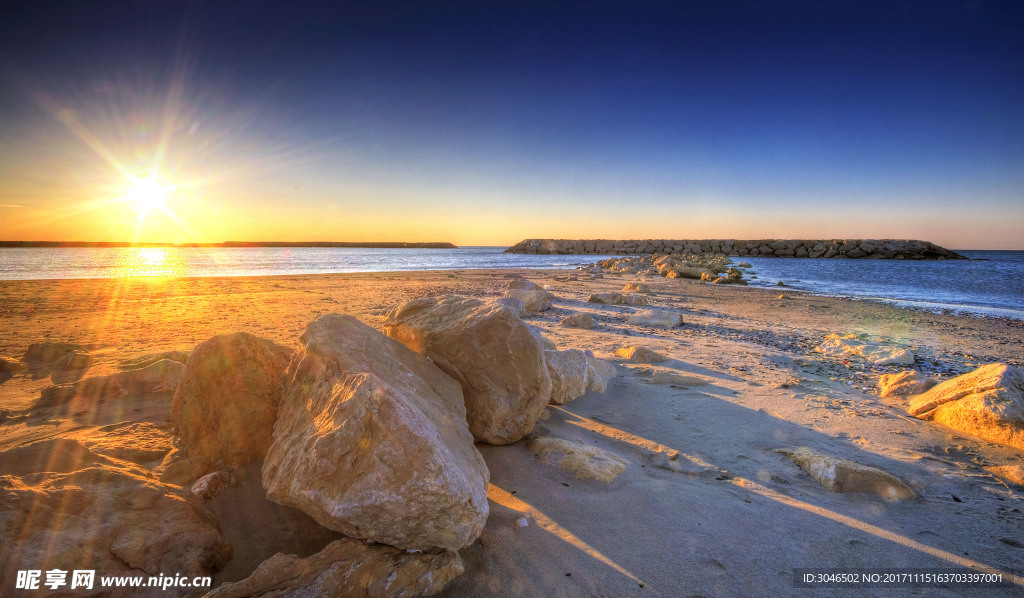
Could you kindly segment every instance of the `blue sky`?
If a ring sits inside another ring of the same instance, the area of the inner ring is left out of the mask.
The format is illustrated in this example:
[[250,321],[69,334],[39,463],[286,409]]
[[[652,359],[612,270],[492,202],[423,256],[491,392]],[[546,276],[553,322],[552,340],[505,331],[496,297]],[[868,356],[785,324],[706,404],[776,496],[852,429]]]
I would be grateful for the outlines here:
[[[158,2],[14,2],[0,11],[0,206],[0,238],[83,240],[443,240],[463,244],[510,244],[527,237],[596,238],[920,237],[954,248],[1024,248],[1024,7],[1011,2],[679,2],[356,3]],[[162,211],[140,216],[118,201],[128,178],[154,172],[171,189]]]

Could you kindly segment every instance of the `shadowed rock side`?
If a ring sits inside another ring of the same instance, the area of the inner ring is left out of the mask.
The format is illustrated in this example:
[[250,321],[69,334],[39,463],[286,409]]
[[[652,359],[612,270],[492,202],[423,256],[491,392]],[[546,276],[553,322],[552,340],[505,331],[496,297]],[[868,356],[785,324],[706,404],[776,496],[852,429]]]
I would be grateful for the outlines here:
[[415,351],[425,355],[462,385],[470,431],[478,440],[499,445],[514,442],[530,432],[550,398],[552,385],[544,359],[544,345],[515,313],[505,307],[456,296],[414,299],[387,312],[384,321],[385,333]]
[[172,403],[171,419],[182,441],[182,449],[189,456],[205,455],[228,464],[242,466],[263,457],[270,445],[283,386],[283,377],[292,354],[292,350],[244,331],[216,336],[199,344],[188,358]]
[[460,385],[425,358],[351,316],[332,314],[321,317],[309,325],[301,337],[303,345],[289,369],[287,389],[261,476],[270,500],[302,510],[324,526],[344,534],[410,550],[425,550],[437,547],[456,550],[473,542],[483,529],[488,513],[486,490],[490,474],[468,430]]
[[310,596],[340,598],[392,598],[434,595],[451,580],[463,573],[463,564],[457,553],[446,551],[432,551],[424,553],[410,553],[387,546],[366,544],[353,539],[342,539],[331,543],[317,554],[304,558],[291,555],[278,554],[263,562],[247,579],[223,585],[207,594],[205,598],[281,598],[297,596]]
[[968,259],[961,255],[929,242],[917,240],[866,239],[792,240],[768,239],[764,240],[586,240],[526,239],[507,249],[505,253],[540,254],[595,254],[602,255],[655,254],[699,254],[706,253],[732,256],[767,257],[783,257],[871,259]]

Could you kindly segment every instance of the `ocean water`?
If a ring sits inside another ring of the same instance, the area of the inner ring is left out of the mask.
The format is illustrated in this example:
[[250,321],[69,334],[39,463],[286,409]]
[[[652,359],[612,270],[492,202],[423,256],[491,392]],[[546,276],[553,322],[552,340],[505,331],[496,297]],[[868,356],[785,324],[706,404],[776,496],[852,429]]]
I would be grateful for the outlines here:
[[[465,247],[454,249],[286,248],[0,248],[0,280],[108,278],[146,276],[204,277],[223,276],[252,276],[384,271],[519,268],[569,268],[595,262],[610,256],[542,255],[503,254],[504,247]],[[998,316],[1024,320],[1024,251],[960,251],[972,261],[837,260],[786,258],[734,258],[733,262],[747,261],[753,266],[747,273],[758,277],[749,281],[754,286],[776,287],[781,280],[788,288],[822,294],[888,301],[919,308]]]
[[505,247],[467,247],[447,249],[304,248],[237,247],[233,248],[0,248],[0,280],[114,278],[148,276],[199,277],[288,275],[305,274],[430,270],[524,268],[566,268],[593,263],[608,256],[544,255],[503,254]]
[[982,251],[956,250],[972,260],[940,261],[863,260],[805,259],[797,258],[734,258],[734,262],[745,261],[754,267],[746,272],[758,276],[749,283],[758,286],[776,286],[780,281],[791,288],[820,294],[882,300],[917,308],[996,316],[1024,320],[1024,251]]

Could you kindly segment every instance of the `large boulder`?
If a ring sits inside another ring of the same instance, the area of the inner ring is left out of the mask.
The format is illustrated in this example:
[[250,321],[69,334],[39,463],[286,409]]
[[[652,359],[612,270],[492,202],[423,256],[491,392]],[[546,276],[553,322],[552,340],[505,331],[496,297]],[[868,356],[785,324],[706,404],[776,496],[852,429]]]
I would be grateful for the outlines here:
[[[0,579],[13,580],[17,570],[58,567],[64,570],[95,570],[105,575],[138,575],[155,576],[172,572],[189,577],[209,575],[222,567],[232,555],[232,549],[219,532],[216,520],[209,512],[174,493],[172,489],[135,471],[95,464],[76,471],[36,473],[0,477],[0,557]],[[130,591],[102,588],[97,584],[92,592],[83,595],[124,596],[133,595]]]
[[499,445],[515,442],[531,431],[550,398],[551,382],[544,359],[544,346],[525,323],[508,310],[473,299],[449,297],[415,299],[388,311],[384,321],[385,332],[414,351],[424,354],[462,385],[469,429],[478,440]]
[[980,367],[974,371],[939,384],[927,391],[912,398],[908,410],[909,414],[921,419],[934,421],[964,433],[1024,450],[1024,369],[1001,363],[995,363]]
[[189,356],[172,403],[171,419],[181,440],[181,448],[189,456],[205,455],[230,465],[243,466],[264,457],[272,439],[272,432],[283,390],[284,375],[292,354],[291,350],[272,341],[243,332],[214,336],[199,344]]
[[388,546],[369,544],[346,538],[332,542],[319,552],[305,558],[280,553],[263,562],[249,577],[237,582],[225,584],[208,593],[205,598],[281,598],[299,596],[343,598],[408,598],[433,595],[441,591],[448,582],[462,574],[465,569],[458,554],[450,551],[408,552]]
[[545,359],[552,385],[550,404],[561,405],[569,402],[590,390],[604,392],[608,382],[615,374],[614,366],[594,357],[591,353],[576,349],[561,350],[545,350]]
[[429,360],[350,316],[330,314],[313,321],[301,337],[302,345],[288,372],[287,390],[273,434],[274,440],[263,465],[262,478],[269,500],[302,510],[324,526],[351,537],[362,538],[410,550],[424,550],[436,547],[456,550],[473,542],[481,533],[489,511],[486,493],[489,473],[467,427],[461,386]]

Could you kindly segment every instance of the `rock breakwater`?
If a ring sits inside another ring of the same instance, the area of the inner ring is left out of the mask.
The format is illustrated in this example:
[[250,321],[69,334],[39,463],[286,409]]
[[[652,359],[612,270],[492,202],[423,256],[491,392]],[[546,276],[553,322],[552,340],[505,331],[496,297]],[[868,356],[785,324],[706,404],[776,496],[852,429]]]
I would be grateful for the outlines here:
[[507,249],[505,253],[538,254],[588,254],[611,255],[652,254],[708,254],[738,257],[777,257],[928,260],[967,259],[962,255],[929,242],[917,240],[866,239],[784,240],[777,239],[755,240],[732,240],[726,239],[704,240],[576,240],[554,239],[526,239]]

